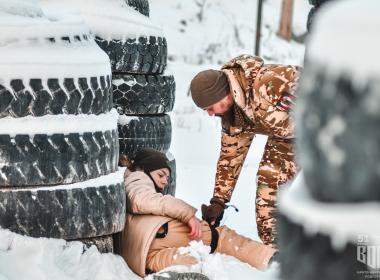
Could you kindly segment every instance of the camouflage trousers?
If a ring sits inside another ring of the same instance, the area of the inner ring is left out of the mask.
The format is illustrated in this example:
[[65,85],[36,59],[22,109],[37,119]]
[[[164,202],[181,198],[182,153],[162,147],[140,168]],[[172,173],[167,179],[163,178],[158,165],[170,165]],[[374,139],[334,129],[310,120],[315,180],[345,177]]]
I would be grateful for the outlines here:
[[295,161],[294,148],[294,140],[281,139],[275,138],[269,138],[266,144],[263,156],[260,163],[257,175],[256,208],[256,218],[258,233],[260,238],[264,244],[276,247],[276,238],[277,234],[276,221],[276,205],[278,188],[293,179],[299,169]]

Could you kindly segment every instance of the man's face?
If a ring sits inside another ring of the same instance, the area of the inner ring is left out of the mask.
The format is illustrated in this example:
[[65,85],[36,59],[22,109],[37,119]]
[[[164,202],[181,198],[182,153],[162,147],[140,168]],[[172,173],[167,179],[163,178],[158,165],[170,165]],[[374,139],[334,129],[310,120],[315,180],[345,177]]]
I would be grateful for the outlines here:
[[227,112],[229,111],[233,104],[233,99],[231,95],[229,94],[221,100],[214,104],[202,109],[205,110],[207,112],[209,116],[222,116]]

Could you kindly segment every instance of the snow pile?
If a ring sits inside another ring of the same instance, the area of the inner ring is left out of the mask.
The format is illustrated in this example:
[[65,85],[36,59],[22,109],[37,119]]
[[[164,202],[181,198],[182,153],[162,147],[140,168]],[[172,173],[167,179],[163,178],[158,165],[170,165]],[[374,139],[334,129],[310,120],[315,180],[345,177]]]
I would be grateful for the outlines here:
[[[132,272],[121,257],[113,254],[102,254],[98,252],[95,245],[85,251],[82,242],[67,242],[63,240],[50,238],[34,238],[22,236],[0,228],[0,280],[46,280],[50,279],[61,280],[85,280],[89,279],[98,280],[143,280]],[[200,263],[192,266],[175,266],[168,268],[162,271],[193,272],[200,272],[206,275],[212,280],[251,279],[271,280],[277,278],[277,266],[275,265],[264,272],[258,271],[247,264],[239,261],[235,258],[217,253],[212,255],[208,254],[210,247],[204,245],[200,242],[193,241],[188,248],[181,248],[181,253],[190,253],[202,261]],[[144,278],[148,280],[154,279],[152,274]]]
[[[368,77],[379,76],[380,68],[378,61],[380,45],[380,38],[374,34],[378,34],[378,29],[380,25],[380,18],[378,15],[380,8],[380,1],[376,0],[365,0],[361,1],[351,0],[330,1],[324,6],[322,6],[315,18],[313,29],[308,46],[308,58],[312,61],[321,64],[327,64],[329,72],[348,73],[352,74],[359,82],[363,77],[366,81]],[[365,51],[362,50],[364,45]],[[336,35],[339,31],[339,36]]]
[[142,36],[163,36],[162,29],[155,24],[147,17],[141,14],[126,4],[124,0],[85,0],[81,1],[73,0],[40,0],[41,4],[46,8],[61,10],[81,15],[83,17],[93,33],[97,36],[104,39],[109,40],[113,39],[118,40],[125,40],[128,38],[134,38]]
[[31,238],[12,233],[7,230],[0,229],[0,280],[48,280],[52,279],[59,280],[84,280],[88,279],[99,280],[135,280],[142,279],[134,275],[121,257],[113,254],[100,254],[94,246],[84,252],[84,248],[82,242],[67,242],[63,240],[43,238]]
[[[166,271],[187,272],[198,272],[204,274],[210,278],[210,280],[220,280],[243,279],[262,279],[260,280],[275,279],[278,275],[276,263],[266,271],[264,272],[255,269],[249,265],[240,261],[233,257],[217,253],[213,254],[209,254],[210,250],[210,246],[205,246],[202,242],[192,241],[189,247],[179,248],[179,254],[188,254],[196,258],[200,262],[191,266],[181,266],[181,265],[169,267],[158,273],[160,276],[164,276]],[[147,280],[152,280],[154,276],[150,275],[145,278]]]
[[331,237],[332,245],[337,249],[343,248],[348,242],[356,244],[358,236],[364,234],[374,236],[380,236],[380,224],[375,222],[380,218],[380,204],[375,202],[351,203],[323,203],[312,199],[306,187],[302,172],[297,177],[290,188],[280,193],[279,202],[281,213],[291,220],[296,224],[303,225],[305,232],[311,235],[318,233],[322,233]]

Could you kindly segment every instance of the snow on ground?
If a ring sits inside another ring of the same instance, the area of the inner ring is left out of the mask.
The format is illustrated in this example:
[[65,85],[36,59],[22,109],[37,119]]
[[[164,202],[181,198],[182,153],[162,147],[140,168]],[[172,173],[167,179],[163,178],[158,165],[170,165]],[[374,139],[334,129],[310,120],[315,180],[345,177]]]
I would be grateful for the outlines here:
[[[180,248],[180,253],[189,253],[201,262],[190,267],[184,266],[174,266],[163,270],[158,274],[163,275],[165,271],[188,272],[198,272],[206,275],[212,280],[227,280],[236,278],[241,279],[249,279],[272,280],[278,278],[278,265],[276,262],[271,268],[264,272],[253,269],[247,264],[240,261],[233,257],[220,254],[209,254],[209,247],[204,246],[202,242],[191,241],[189,247],[184,248]],[[145,277],[146,280],[153,280],[152,275]]]
[[[158,0],[150,0],[150,7],[151,18],[162,25],[168,42],[169,58],[193,64],[221,64],[233,57],[243,53],[253,53],[255,46],[255,38],[257,1],[243,0],[234,1],[220,0],[194,1],[165,0],[165,2]],[[262,56],[269,62],[279,62],[303,65],[303,46],[293,41],[289,43],[278,39],[276,35],[279,24],[279,16],[281,9],[281,1],[275,0],[264,1],[263,11],[262,36],[261,46]],[[306,32],[306,20],[308,11],[311,6],[304,0],[295,0],[294,17],[293,25],[294,31],[298,36]],[[195,2],[205,2],[204,10],[197,6]]]
[[[7,230],[0,230],[0,280],[85,280],[89,279],[94,280],[143,280],[131,271],[121,257],[113,254],[100,254],[94,246],[83,252],[83,244],[79,242],[73,242],[67,243],[63,240],[42,238],[35,238],[25,237],[12,233]],[[253,279],[268,280],[277,279],[277,272],[276,267],[265,272],[261,272],[253,269],[247,264],[243,263],[232,257],[217,254],[213,255],[208,254],[208,248],[197,242],[193,242],[190,248],[184,248],[184,251],[191,251],[199,256],[203,261],[200,265],[196,265],[190,268],[182,266],[177,266],[169,269],[176,271],[189,271],[202,272],[208,276],[213,280],[227,280],[236,278],[244,280],[247,279]],[[150,275],[145,279],[153,279]]]
[[[162,25],[168,41],[170,62],[168,71],[175,75],[177,87],[175,108],[171,114],[173,126],[173,136],[171,150],[177,162],[177,196],[199,208],[202,203],[208,203],[213,191],[216,163],[220,146],[220,120],[210,117],[194,106],[188,94],[188,87],[193,76],[199,71],[209,68],[217,69],[224,62],[236,55],[253,52],[256,11],[255,1],[243,0],[234,1],[222,0],[208,0],[202,23],[196,15],[199,10],[193,1],[171,0],[150,0],[151,18]],[[54,279],[58,280],[75,279],[119,279],[141,279],[132,273],[120,257],[110,254],[100,254],[93,248],[82,254],[82,246],[78,243],[68,244],[61,240],[40,238],[36,239],[16,235],[4,230],[0,230],[0,280],[35,280]],[[254,205],[256,173],[266,140],[265,136],[257,136],[253,142],[231,202],[239,208],[239,213],[229,208],[222,223],[245,235],[257,240]],[[288,63],[302,65],[303,61],[304,46],[295,42],[284,42],[276,37],[280,8],[280,0],[266,0],[264,6],[264,19],[262,31],[262,55],[267,62]],[[277,279],[278,271],[275,267],[266,272],[258,271],[232,257],[217,254],[213,255],[204,255],[205,248],[195,243],[188,249],[203,256],[203,262],[193,270],[202,271],[215,280],[240,279],[255,279],[272,280]],[[304,0],[295,0],[296,9],[294,25],[295,33],[302,34],[306,28],[306,18],[309,7]],[[184,270],[175,266],[176,270]]]
[[75,242],[67,243],[63,240],[55,239],[25,237],[12,233],[7,230],[0,230],[0,280],[83,280],[87,279],[96,280],[137,280],[141,278],[134,275],[125,263],[121,257],[111,254],[100,254],[94,246],[83,253],[83,244],[79,242]]

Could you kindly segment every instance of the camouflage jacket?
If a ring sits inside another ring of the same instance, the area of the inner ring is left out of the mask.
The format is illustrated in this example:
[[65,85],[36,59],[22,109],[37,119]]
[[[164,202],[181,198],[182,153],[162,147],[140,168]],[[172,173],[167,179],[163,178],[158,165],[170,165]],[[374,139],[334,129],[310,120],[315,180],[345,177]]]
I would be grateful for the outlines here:
[[227,74],[235,104],[232,111],[222,118],[222,126],[221,149],[220,156],[217,165],[217,169],[214,193],[215,198],[223,199],[226,202],[230,201],[231,196],[252,140],[255,134],[262,134],[272,137],[286,139],[294,138],[294,124],[290,110],[293,104],[295,91],[299,76],[299,70],[296,66],[282,65],[265,65],[261,58],[248,55],[242,55],[226,63],[221,69]]

